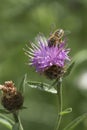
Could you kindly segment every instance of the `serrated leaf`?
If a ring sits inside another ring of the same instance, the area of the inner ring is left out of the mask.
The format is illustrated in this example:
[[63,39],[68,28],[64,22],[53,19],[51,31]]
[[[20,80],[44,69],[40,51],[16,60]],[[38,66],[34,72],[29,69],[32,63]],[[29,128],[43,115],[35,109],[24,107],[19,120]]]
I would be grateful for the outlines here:
[[39,90],[48,92],[56,94],[57,92],[58,91],[54,88],[50,88],[50,86],[48,84],[39,82],[28,81],[27,84],[29,87],[39,89]]
[[12,127],[14,123],[11,119],[2,114],[0,114],[0,123],[2,124],[11,130],[12,130]]
[[74,128],[82,121],[86,118],[87,118],[87,113],[84,114],[78,117],[66,126],[63,130],[72,130]]
[[68,108],[63,111],[59,113],[59,115],[63,115],[61,116],[68,114],[72,112],[72,108]]
[[27,78],[27,74],[25,74],[19,86],[18,90],[23,94],[24,94],[26,84],[27,80],[26,82]]

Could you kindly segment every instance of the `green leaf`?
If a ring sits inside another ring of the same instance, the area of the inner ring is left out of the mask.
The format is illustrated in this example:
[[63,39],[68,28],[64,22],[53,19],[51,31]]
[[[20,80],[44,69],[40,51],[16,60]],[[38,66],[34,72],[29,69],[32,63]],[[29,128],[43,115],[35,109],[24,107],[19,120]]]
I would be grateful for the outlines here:
[[71,72],[75,64],[75,61],[71,63],[67,69],[65,75],[64,73],[64,77],[68,76]]
[[76,66],[82,63],[87,60],[87,50],[84,50],[79,52],[73,57],[73,61],[77,62],[76,63]]
[[68,114],[72,112],[72,108],[68,108],[63,111],[59,113],[59,115],[63,115],[61,116]]
[[12,126],[7,120],[0,118],[0,123],[3,124],[3,125],[11,130],[12,128]]
[[10,112],[4,109],[0,109],[0,113],[5,114],[9,114]]
[[19,123],[15,123],[12,128],[12,130],[23,130],[23,128],[21,124],[20,125],[20,121]]
[[27,80],[27,74],[25,74],[19,86],[18,90],[23,94],[24,94],[26,84]]
[[12,130],[20,130],[19,127],[20,129],[19,123],[15,123],[12,128]]
[[12,127],[14,123],[11,119],[2,114],[0,114],[0,123],[2,124],[11,130],[12,130]]
[[23,130],[23,125],[22,127],[21,121],[18,115],[17,114],[18,118],[18,122],[17,122],[13,125],[12,130]]
[[68,76],[71,72],[73,68],[77,67],[77,66],[87,60],[87,50],[85,50],[78,52],[72,59],[72,61],[68,68],[67,69],[66,74],[65,72],[64,77]]
[[14,116],[15,123],[12,128],[12,130],[23,130],[23,129],[19,115],[18,111],[17,111],[13,113],[13,118]]
[[29,87],[39,89],[39,90],[49,92],[55,94],[57,93],[57,90],[54,88],[50,88],[50,85],[49,85],[45,83],[37,82],[31,81],[27,81],[27,84]]
[[15,122],[6,116],[0,113],[0,118],[2,118],[6,120],[11,124],[13,125],[14,123]]
[[74,128],[82,121],[86,118],[87,118],[87,113],[84,114],[78,117],[65,127],[63,130],[72,130]]

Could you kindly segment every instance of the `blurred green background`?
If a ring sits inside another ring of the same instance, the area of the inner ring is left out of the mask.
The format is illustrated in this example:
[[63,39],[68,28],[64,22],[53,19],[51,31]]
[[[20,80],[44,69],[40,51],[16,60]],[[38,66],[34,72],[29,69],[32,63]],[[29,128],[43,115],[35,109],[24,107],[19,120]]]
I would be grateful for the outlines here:
[[[78,116],[87,111],[87,62],[86,58],[87,52],[86,47],[87,49],[87,0],[43,0],[45,1],[39,0],[0,0],[0,83],[2,84],[8,80],[13,80],[16,86],[18,86],[21,80],[25,73],[27,73],[29,80],[34,80],[41,81],[49,83],[50,81],[43,76],[41,76],[35,72],[34,68],[27,66],[28,59],[25,55],[23,49],[30,41],[34,42],[34,38],[36,37],[39,32],[43,33],[47,38],[51,32],[58,28],[62,28],[71,32],[67,37],[68,41],[68,45],[71,50],[70,54],[71,58],[76,55],[80,52],[77,57],[77,62],[80,61],[72,72],[70,76],[65,79],[63,83],[63,99],[64,109],[68,107],[72,107],[73,111],[68,115],[64,116],[63,121],[62,119],[61,130],[65,126],[71,121]],[[29,88],[26,88],[25,95],[25,100],[24,105],[29,108],[20,112],[21,117],[23,125],[25,130],[53,130],[54,128],[57,116],[57,97],[56,95]],[[80,125],[75,128],[75,130],[79,129],[80,130],[87,130],[87,119],[85,119]],[[0,129],[7,130],[4,126],[0,124]]]

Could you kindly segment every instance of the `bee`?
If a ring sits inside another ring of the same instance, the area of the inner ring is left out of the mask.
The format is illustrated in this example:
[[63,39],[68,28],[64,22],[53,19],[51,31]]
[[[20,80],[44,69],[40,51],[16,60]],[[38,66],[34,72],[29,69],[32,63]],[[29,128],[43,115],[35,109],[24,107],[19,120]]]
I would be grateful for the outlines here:
[[48,46],[51,47],[54,45],[55,47],[55,45],[59,45],[62,41],[62,37],[64,36],[64,30],[62,29],[58,29],[53,33],[52,33],[50,37],[48,39]]

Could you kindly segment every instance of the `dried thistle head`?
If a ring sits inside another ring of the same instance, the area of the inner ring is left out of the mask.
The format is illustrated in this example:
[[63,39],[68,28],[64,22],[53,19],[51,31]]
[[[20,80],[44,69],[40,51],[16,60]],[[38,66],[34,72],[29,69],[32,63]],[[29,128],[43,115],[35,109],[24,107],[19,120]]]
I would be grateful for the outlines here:
[[18,110],[22,107],[24,99],[21,93],[17,91],[16,87],[15,87],[13,82],[11,81],[7,81],[3,84],[5,85],[0,85],[0,89],[1,89],[3,93],[1,99],[2,104],[4,107],[5,108],[10,111],[14,111]]

